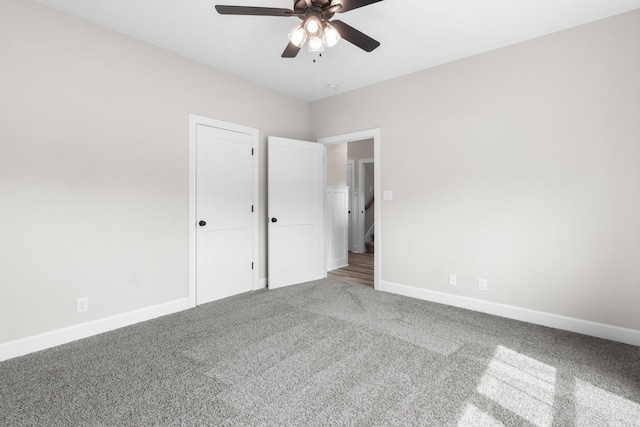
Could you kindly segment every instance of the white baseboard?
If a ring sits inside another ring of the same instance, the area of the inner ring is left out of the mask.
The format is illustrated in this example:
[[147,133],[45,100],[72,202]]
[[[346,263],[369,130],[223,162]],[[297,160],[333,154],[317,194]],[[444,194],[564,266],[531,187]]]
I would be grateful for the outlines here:
[[156,318],[188,309],[189,305],[188,297],[166,303],[137,310],[60,329],[0,344],[0,361],[6,360],[67,343],[77,340]]
[[578,333],[633,345],[640,346],[640,331],[632,329],[625,328],[543,312],[460,296],[382,281],[380,281],[378,290],[443,304],[526,322]]
[[258,287],[255,289],[253,290],[257,290],[266,288],[268,283],[267,278],[263,278],[258,280]]
[[338,269],[347,267],[349,266],[348,262],[342,262],[338,264],[329,264],[327,267],[327,271],[330,271]]

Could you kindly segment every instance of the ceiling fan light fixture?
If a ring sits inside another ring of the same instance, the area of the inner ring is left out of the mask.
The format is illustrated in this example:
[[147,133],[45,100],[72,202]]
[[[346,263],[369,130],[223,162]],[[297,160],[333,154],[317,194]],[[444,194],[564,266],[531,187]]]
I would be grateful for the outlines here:
[[324,51],[324,44],[321,38],[317,37],[313,38],[309,38],[308,47],[308,51],[311,52],[320,52]]
[[381,43],[343,22],[339,20],[329,21],[336,13],[346,12],[383,1],[384,0],[294,0],[293,9],[255,6],[215,5],[216,12],[223,15],[295,17],[303,21],[288,33],[289,42],[280,56],[284,58],[295,58],[304,45],[308,43],[308,50],[312,52],[322,52],[327,48],[334,47],[343,37],[348,42],[365,51],[370,52],[379,47]]
[[289,33],[288,36],[291,43],[298,47],[302,47],[307,39],[307,35],[305,30],[302,24],[300,24]]
[[337,30],[328,22],[326,22],[323,29],[322,38],[323,43],[328,47],[332,47],[336,45],[340,41],[341,37]]

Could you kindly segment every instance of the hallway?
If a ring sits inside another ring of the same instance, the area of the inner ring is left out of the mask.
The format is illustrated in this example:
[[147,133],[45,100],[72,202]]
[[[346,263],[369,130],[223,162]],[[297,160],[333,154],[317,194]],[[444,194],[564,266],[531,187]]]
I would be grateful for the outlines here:
[[328,277],[332,277],[341,280],[365,285],[374,288],[374,253],[355,253],[349,252],[348,257],[349,266],[331,271],[328,272]]

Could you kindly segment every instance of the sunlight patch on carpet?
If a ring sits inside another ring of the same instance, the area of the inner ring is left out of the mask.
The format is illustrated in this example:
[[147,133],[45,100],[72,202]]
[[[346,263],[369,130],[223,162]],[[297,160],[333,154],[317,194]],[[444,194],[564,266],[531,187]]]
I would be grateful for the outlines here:
[[553,420],[553,408],[555,392],[556,369],[553,367],[502,346],[498,346],[477,388],[479,393],[497,403],[514,414],[534,425],[542,427],[551,425]]

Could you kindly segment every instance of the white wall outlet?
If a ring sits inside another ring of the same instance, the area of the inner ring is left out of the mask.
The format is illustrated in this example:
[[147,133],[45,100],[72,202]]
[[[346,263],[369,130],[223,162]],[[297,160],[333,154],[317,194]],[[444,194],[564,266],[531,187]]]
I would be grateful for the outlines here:
[[480,291],[485,291],[485,293],[488,289],[488,284],[486,279],[479,279],[478,282],[478,287]]
[[87,312],[89,308],[88,303],[88,297],[82,297],[84,298],[79,298],[78,297],[76,306],[77,310],[77,313]]
[[383,193],[383,200],[393,200],[393,191],[391,190],[384,190]]
[[449,277],[449,285],[453,286],[457,286],[457,276],[453,274],[450,274]]

